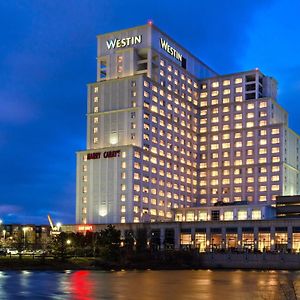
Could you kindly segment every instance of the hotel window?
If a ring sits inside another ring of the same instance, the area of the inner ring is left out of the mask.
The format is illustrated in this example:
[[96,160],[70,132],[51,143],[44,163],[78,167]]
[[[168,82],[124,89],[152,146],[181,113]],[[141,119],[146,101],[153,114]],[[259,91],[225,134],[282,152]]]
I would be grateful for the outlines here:
[[264,101],[259,103],[259,108],[263,108],[267,107],[267,102]]
[[267,145],[267,140],[265,139],[260,139],[259,144],[262,145]]
[[259,126],[266,126],[267,125],[267,121],[266,120],[262,120],[259,122]]
[[279,132],[281,131],[277,128],[273,128],[271,133],[274,135],[277,134],[281,133]]
[[98,113],[98,107],[94,107],[94,113]]
[[135,97],[137,95],[136,91],[132,91],[131,93],[132,97]]
[[277,175],[275,175],[271,177],[271,180],[274,181],[279,181],[279,176]]
[[243,91],[242,87],[236,87],[235,90],[236,93],[241,93]]
[[276,144],[280,143],[280,138],[272,138],[271,142],[272,144]]
[[97,133],[98,131],[98,127],[94,127],[93,129],[93,133]]
[[267,199],[268,198],[264,195],[260,195],[262,196],[259,196],[259,201],[266,201]]
[[132,101],[131,103],[132,107],[136,107],[136,101]]
[[243,82],[243,79],[241,78],[235,78],[235,84],[239,84]]
[[238,220],[247,220],[247,211],[245,210],[239,210],[238,213]]
[[125,161],[121,163],[121,166],[123,169],[126,168],[126,162]]
[[94,137],[93,141],[95,145],[96,144],[98,143],[98,137]]
[[227,86],[230,85],[230,80],[223,80],[223,86]]
[[254,177],[247,177],[247,182],[250,183],[254,183]]
[[261,220],[262,214],[261,215],[261,210],[252,210],[251,217],[252,215],[252,220]]
[[259,113],[259,117],[266,117],[267,116],[267,112],[266,111],[262,111],[260,112]]
[[267,177],[265,176],[260,176],[258,179],[259,182],[267,182]]
[[99,89],[98,87],[94,87],[94,93],[98,93]]
[[230,89],[224,89],[223,91],[223,95],[229,95],[230,93]]
[[267,191],[267,187],[263,185],[259,187],[259,191],[262,192],[266,192]]
[[272,163],[276,163],[280,162],[280,157],[272,157]]
[[279,172],[280,171],[280,167],[278,166],[272,166],[272,172]]
[[98,103],[99,98],[98,97],[97,95],[95,98],[94,96],[94,102],[97,103]]
[[198,220],[201,221],[207,221],[208,219],[207,212],[205,211],[199,211]]
[[132,81],[131,83],[131,87],[135,87],[136,85],[136,81]]
[[235,102],[242,102],[242,96],[236,96],[235,98]]
[[223,98],[223,104],[229,103],[230,102],[230,98]]
[[229,221],[233,220],[233,211],[225,211],[224,214],[224,219],[225,221]]
[[259,154],[267,154],[267,148],[260,148],[259,150]]
[[212,85],[213,88],[215,88],[219,87],[219,82],[213,82]]
[[94,118],[94,122],[96,125],[99,121],[99,118],[97,117]]
[[254,109],[255,105],[254,107],[254,103],[250,103],[247,105],[247,109],[250,109],[248,110],[253,109]]

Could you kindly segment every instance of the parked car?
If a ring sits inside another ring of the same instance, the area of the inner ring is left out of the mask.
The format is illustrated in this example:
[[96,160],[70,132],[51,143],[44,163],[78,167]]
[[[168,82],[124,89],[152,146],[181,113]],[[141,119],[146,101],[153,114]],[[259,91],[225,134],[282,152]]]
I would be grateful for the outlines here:
[[39,249],[34,252],[36,255],[41,255],[46,254],[46,251],[42,250],[43,249]]
[[6,250],[7,254],[13,255],[17,255],[19,253],[17,249],[10,249],[10,248]]
[[33,255],[34,253],[34,251],[32,250],[25,250],[21,251],[21,254],[24,255]]

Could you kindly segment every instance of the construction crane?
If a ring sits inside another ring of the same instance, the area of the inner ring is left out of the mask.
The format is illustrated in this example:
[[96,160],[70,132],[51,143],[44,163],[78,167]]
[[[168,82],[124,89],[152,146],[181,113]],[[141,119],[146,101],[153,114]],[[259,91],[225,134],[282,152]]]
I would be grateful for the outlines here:
[[48,215],[48,220],[51,227],[51,231],[50,232],[51,235],[55,235],[60,234],[61,223],[57,223],[55,226],[50,215],[49,213]]

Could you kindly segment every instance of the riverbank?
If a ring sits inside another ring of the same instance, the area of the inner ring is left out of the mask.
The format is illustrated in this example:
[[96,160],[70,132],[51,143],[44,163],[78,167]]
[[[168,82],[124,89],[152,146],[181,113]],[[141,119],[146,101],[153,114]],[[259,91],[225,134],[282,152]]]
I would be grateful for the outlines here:
[[249,253],[203,253],[195,255],[181,252],[174,255],[158,255],[154,257],[137,256],[126,262],[112,262],[102,259],[82,257],[80,258],[66,258],[62,260],[57,258],[21,257],[0,257],[0,270],[54,270],[58,271],[63,270],[145,270],[149,269],[154,270],[178,270],[201,269],[243,269],[266,270],[300,270],[300,255],[295,254],[271,253],[263,253],[259,254]]

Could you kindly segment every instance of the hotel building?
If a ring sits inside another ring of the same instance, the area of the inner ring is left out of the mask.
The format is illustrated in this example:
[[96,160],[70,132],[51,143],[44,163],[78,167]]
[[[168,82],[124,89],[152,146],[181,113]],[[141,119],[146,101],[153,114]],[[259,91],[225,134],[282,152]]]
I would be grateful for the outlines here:
[[266,76],[257,69],[228,75],[219,75],[167,35],[151,24],[97,36],[97,81],[88,85],[87,110],[87,150],[77,152],[76,224],[137,223],[167,221],[222,221],[270,219],[275,217],[274,208],[277,196],[299,195],[299,136],[288,127],[288,113],[277,103],[277,83],[273,78]]

